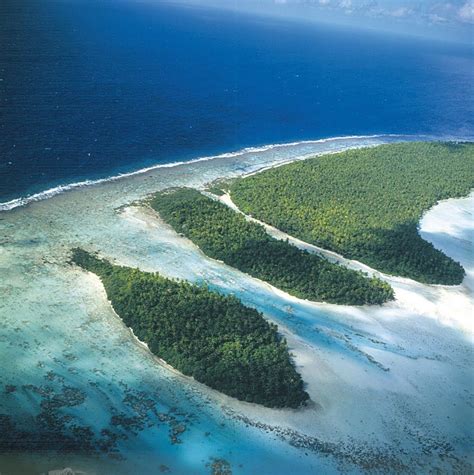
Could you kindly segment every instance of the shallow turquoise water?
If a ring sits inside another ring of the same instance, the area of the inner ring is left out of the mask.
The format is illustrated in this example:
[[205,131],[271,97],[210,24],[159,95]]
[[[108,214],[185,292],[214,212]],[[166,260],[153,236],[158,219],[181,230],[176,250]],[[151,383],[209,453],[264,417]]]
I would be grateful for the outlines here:
[[[77,189],[0,214],[0,357],[2,364],[0,403],[3,446],[22,435],[25,448],[0,455],[1,473],[35,473],[67,466],[98,474],[159,473],[169,468],[172,474],[209,473],[214,459],[226,459],[236,474],[335,473],[344,469],[354,474],[376,468],[410,471],[410,467],[466,470],[471,442],[472,394],[470,366],[473,336],[461,324],[470,299],[467,287],[433,288],[402,279],[393,281],[399,301],[377,309],[317,305],[295,299],[205,256],[144,208],[125,206],[150,192],[175,185],[200,186],[216,177],[237,175],[289,159],[327,151],[408,139],[404,137],[338,139],[269,149],[151,171],[112,182]],[[137,342],[113,312],[97,278],[67,264],[69,249],[76,245],[95,250],[119,263],[208,284],[222,292],[232,292],[279,324],[289,342],[314,404],[303,410],[269,410],[236,401],[208,389],[161,366],[152,355]],[[464,220],[459,222],[464,233],[440,233],[433,226],[430,238],[449,248],[454,246],[467,270],[474,268],[469,248],[472,235]],[[450,305],[459,313],[459,321],[448,322],[445,310]],[[71,435],[70,453],[58,453],[58,446],[66,441],[65,435]],[[40,433],[41,449],[33,438]]]

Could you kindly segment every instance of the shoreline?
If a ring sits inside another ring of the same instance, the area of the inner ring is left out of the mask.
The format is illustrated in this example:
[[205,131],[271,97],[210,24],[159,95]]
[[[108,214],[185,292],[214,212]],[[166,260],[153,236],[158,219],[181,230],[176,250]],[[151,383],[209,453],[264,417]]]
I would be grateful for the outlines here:
[[[408,141],[423,140],[429,141],[446,140],[466,140],[462,137],[454,138],[446,138],[427,135],[381,134],[375,134],[371,135],[354,135],[330,137],[312,140],[305,140],[294,142],[269,144],[256,147],[246,147],[237,151],[220,153],[216,155],[200,157],[195,159],[158,164],[133,171],[96,179],[86,179],[81,181],[58,185],[39,192],[15,198],[5,202],[0,202],[0,212],[9,211],[16,208],[28,205],[30,203],[44,200],[69,191],[82,188],[113,182],[140,175],[163,168],[171,168],[183,165],[234,157],[241,155],[264,152],[280,148],[287,148],[304,145],[317,144],[347,140],[388,138],[389,139],[404,138]],[[311,154],[306,157],[301,157],[301,159],[308,158],[313,155]],[[288,162],[294,161],[296,158],[290,158]]]

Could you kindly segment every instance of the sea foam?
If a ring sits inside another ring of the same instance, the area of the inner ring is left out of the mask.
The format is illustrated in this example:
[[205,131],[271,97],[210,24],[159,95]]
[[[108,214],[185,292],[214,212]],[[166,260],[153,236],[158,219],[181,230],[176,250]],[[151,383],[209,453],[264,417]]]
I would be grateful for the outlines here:
[[[16,198],[6,202],[0,203],[0,211],[7,211],[19,207],[24,206],[30,203],[47,199],[59,194],[72,190],[84,187],[96,185],[123,179],[129,177],[138,175],[162,168],[176,167],[181,165],[219,159],[230,158],[253,153],[262,153],[281,148],[286,149],[292,147],[350,140],[389,139],[398,139],[412,140],[416,139],[431,140],[435,139],[434,137],[424,136],[416,136],[392,134],[376,134],[372,135],[353,135],[292,142],[271,144],[255,147],[247,147],[237,151],[202,157],[186,161],[178,161],[158,164],[133,171],[119,174],[104,178],[74,182],[69,184],[59,185],[34,194],[22,197]],[[307,156],[312,156],[313,152]],[[301,158],[306,158],[306,154]]]

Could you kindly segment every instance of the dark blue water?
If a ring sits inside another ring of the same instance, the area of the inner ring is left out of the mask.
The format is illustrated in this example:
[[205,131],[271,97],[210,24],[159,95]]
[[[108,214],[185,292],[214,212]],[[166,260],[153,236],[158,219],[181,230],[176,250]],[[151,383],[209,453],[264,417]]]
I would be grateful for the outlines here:
[[327,27],[199,8],[179,7],[155,3],[93,1],[1,0],[0,15],[0,202],[80,179],[104,177],[149,165],[239,149],[246,146],[334,136],[385,133],[472,135],[474,130],[473,77],[474,62],[471,48]]

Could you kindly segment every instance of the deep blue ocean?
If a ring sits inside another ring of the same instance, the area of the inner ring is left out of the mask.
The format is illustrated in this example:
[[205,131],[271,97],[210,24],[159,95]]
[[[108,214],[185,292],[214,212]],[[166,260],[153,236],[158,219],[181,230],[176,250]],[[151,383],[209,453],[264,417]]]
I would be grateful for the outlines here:
[[336,136],[389,133],[473,136],[474,127],[473,77],[474,63],[472,47],[271,18],[226,11],[163,4],[157,1],[1,0],[0,11],[0,202],[87,178],[100,178],[156,164],[239,150],[243,147]]

